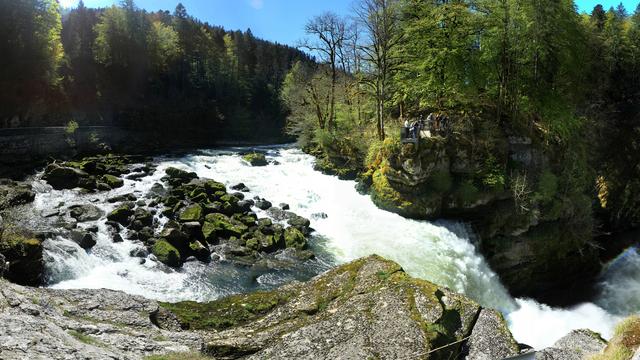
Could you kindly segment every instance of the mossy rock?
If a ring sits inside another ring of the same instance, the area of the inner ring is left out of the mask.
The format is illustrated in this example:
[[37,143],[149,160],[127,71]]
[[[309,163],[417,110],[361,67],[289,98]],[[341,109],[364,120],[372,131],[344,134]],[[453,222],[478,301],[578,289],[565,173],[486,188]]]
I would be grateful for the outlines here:
[[32,286],[38,286],[42,285],[44,269],[43,251],[42,242],[30,236],[5,231],[0,240],[0,252],[9,264],[5,277],[11,281],[21,285]]
[[287,248],[293,248],[297,249],[302,250],[307,247],[307,243],[304,235],[301,231],[294,227],[287,227],[284,232],[284,237],[285,243]]
[[223,184],[219,182],[212,180],[207,180],[204,184],[204,188],[207,193],[211,195],[216,195],[221,196],[220,194],[221,192],[223,196],[227,191],[226,186]]
[[124,186],[124,181],[120,178],[116,176],[108,174],[106,174],[102,176],[101,180],[109,186],[114,189],[117,188]]
[[165,170],[165,173],[171,178],[185,180],[190,180],[198,178],[197,174],[194,172],[188,172],[184,170],[178,169],[174,167],[170,167]]
[[157,258],[161,262],[171,267],[179,267],[182,265],[182,261],[180,252],[172,245],[168,241],[161,239],[154,244],[152,248],[152,252]]
[[218,237],[230,237],[234,236],[239,237],[247,231],[248,227],[239,221],[235,221],[223,214],[217,213],[207,214],[202,230],[204,236],[207,241],[214,241]]
[[201,205],[197,204],[194,204],[187,207],[181,212],[180,217],[180,221],[185,222],[199,222],[202,220],[203,216],[203,209]]
[[264,166],[268,165],[268,163],[264,154],[260,153],[251,153],[249,154],[243,155],[242,158],[252,166]]
[[160,305],[176,315],[182,327],[192,330],[223,330],[231,327],[240,325],[257,319],[270,310],[287,301],[292,294],[286,291],[259,291],[248,294],[234,295],[220,300],[207,303],[201,303],[190,301],[181,302],[173,304],[167,303],[160,303]]
[[107,215],[107,219],[110,221],[115,221],[121,224],[125,225],[129,223],[130,217],[135,214],[130,205],[125,204],[120,206]]

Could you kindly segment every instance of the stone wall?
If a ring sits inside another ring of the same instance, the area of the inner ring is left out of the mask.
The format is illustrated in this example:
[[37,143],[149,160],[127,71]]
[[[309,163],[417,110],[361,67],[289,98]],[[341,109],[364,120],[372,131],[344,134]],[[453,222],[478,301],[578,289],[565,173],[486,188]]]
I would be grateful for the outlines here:
[[149,151],[152,147],[152,142],[144,141],[150,137],[146,134],[139,133],[116,127],[95,126],[93,127],[81,127],[71,134],[67,132],[65,127],[23,128],[0,129],[0,164],[10,164],[23,163],[51,157],[57,157],[72,156],[79,153],[90,153],[98,151],[102,145],[107,145],[114,150],[123,150],[135,148],[140,152]]

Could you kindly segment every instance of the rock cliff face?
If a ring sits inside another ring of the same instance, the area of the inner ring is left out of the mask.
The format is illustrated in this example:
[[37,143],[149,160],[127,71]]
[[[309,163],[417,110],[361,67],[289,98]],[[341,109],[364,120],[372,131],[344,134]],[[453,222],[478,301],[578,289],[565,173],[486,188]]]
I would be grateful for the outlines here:
[[569,181],[558,177],[551,170],[558,172],[540,146],[525,138],[497,138],[489,153],[466,144],[465,140],[452,135],[451,138],[434,137],[422,140],[419,145],[394,143],[388,139],[378,153],[370,158],[369,171],[361,183],[370,184],[371,199],[381,208],[412,218],[431,220],[446,218],[465,221],[471,224],[480,239],[481,250],[491,265],[514,295],[535,297],[548,303],[562,303],[563,299],[555,298],[558,291],[596,274],[599,268],[598,251],[589,243],[592,238],[589,197],[580,189],[569,188]]

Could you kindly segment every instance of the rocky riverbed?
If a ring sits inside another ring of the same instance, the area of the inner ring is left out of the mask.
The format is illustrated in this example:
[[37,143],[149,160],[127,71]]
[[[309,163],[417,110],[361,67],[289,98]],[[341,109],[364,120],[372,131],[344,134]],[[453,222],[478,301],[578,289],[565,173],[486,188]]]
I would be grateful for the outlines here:
[[[195,358],[200,353],[219,359],[294,359],[362,359],[366,358],[395,359],[423,358],[442,359],[464,356],[468,359],[499,359],[527,351],[514,341],[501,314],[494,310],[483,308],[471,299],[434,284],[408,276],[398,264],[376,256],[371,256],[338,267],[305,283],[295,282],[273,291],[234,296],[209,303],[162,303],[112,290],[58,290],[24,287],[0,280],[0,358],[5,359],[139,359],[155,354],[177,354],[175,358]],[[537,359],[580,359],[603,350],[607,343],[594,333],[585,330],[572,332],[552,347],[533,355]]]

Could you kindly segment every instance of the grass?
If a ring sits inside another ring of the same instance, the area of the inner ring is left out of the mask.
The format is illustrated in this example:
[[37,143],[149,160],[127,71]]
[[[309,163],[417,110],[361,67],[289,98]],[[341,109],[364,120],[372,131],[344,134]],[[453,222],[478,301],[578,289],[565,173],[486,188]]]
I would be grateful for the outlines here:
[[636,350],[640,345],[640,316],[636,315],[628,318],[619,323],[617,326],[613,337],[605,349],[603,353],[595,355],[589,358],[589,360],[630,360]]
[[95,346],[103,346],[104,344],[98,340],[88,335],[79,332],[74,330],[72,330],[68,331],[68,333],[79,341],[85,344]]

